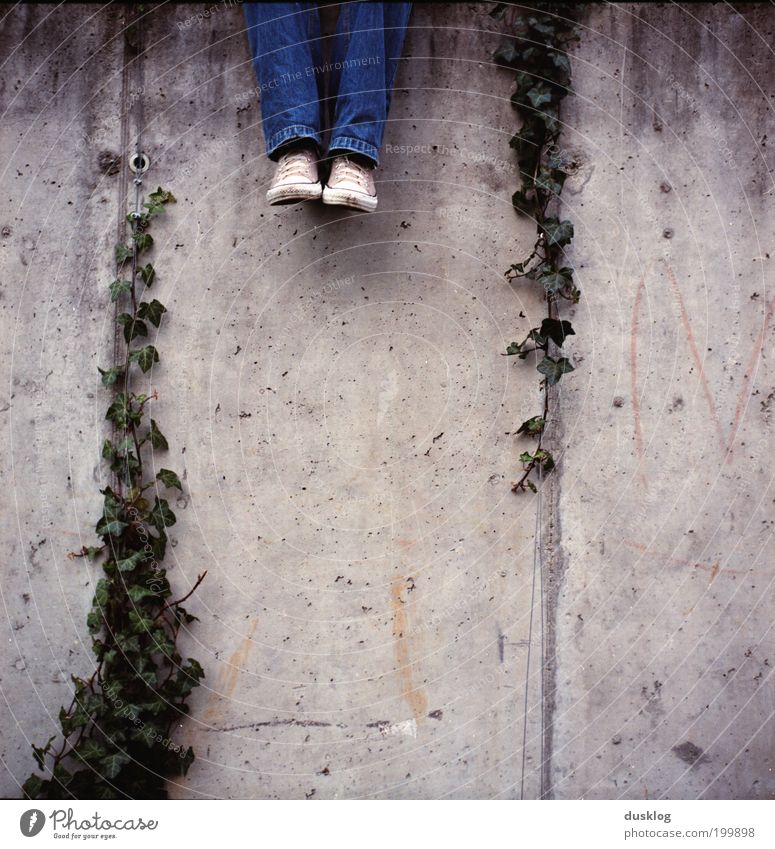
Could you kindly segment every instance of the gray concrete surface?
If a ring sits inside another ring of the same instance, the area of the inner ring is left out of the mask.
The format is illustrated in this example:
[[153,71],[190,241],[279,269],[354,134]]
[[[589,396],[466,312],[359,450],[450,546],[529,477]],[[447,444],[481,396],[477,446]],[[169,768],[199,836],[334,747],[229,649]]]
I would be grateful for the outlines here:
[[775,225],[772,212],[771,91],[764,87],[775,71],[770,35],[775,21],[771,7],[675,6],[595,7],[589,10],[574,61],[577,94],[566,112],[566,143],[578,152],[582,166],[568,187],[566,209],[576,224],[575,258],[585,296],[573,316],[578,335],[572,348],[582,368],[562,386],[563,465],[559,501],[563,582],[557,598],[557,698],[553,717],[551,786],[557,798],[773,798],[773,545],[772,309],[771,254]]
[[[767,92],[758,87],[771,71],[771,10],[700,7],[691,13],[663,6],[592,7],[584,14],[564,141],[580,163],[565,195],[584,298],[574,312],[576,373],[561,384],[559,425],[551,432],[562,464],[539,498],[510,493],[523,444],[508,434],[540,404],[534,372],[500,355],[505,345],[539,320],[543,307],[533,293],[504,282],[502,271],[528,248],[534,231],[509,208],[515,181],[508,140],[514,129],[509,76],[488,61],[499,38],[487,4],[416,5],[402,63],[379,176],[380,209],[371,217],[316,205],[269,209],[262,198],[272,171],[263,151],[241,8],[233,5],[186,25],[198,7],[167,4],[146,16],[142,64],[124,42],[122,8],[17,6],[2,21],[2,236],[4,417],[3,601],[8,619],[0,664],[3,795],[14,795],[31,768],[29,741],[45,741],[69,692],[68,673],[88,668],[84,623],[94,572],[65,553],[91,540],[104,472],[98,462],[105,404],[95,368],[111,358],[110,249],[130,201],[126,167],[111,176],[100,169],[100,153],[127,154],[139,126],[152,163],[146,184],[171,188],[179,202],[156,230],[159,297],[170,309],[157,341],[163,361],[149,382],[161,392],[155,413],[171,443],[167,464],[186,477],[170,554],[175,586],[184,590],[207,568],[187,646],[208,674],[180,731],[199,756],[186,780],[170,787],[176,798],[536,798],[772,797],[771,556],[770,293],[765,284],[771,241]],[[545,591],[532,583],[536,547]]]

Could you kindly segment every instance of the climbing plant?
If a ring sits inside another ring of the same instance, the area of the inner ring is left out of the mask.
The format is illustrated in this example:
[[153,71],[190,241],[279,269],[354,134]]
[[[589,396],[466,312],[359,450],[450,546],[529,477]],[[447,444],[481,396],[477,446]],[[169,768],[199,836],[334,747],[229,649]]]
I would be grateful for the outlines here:
[[42,777],[34,772],[22,786],[25,798],[62,799],[165,798],[165,777],[185,774],[194,759],[193,750],[173,743],[173,726],[188,711],[187,698],[204,674],[196,659],[183,660],[177,646],[178,635],[196,618],[182,606],[205,577],[200,575],[188,595],[174,601],[166,570],[161,565],[168,542],[166,529],[177,521],[162,490],[183,490],[178,474],[163,467],[152,477],[148,476],[147,454],[166,451],[169,444],[149,410],[159,395],[135,391],[132,379],[139,370],[146,375],[160,359],[155,345],[143,344],[151,326],[159,328],[166,309],[157,299],[144,299],[156,276],[152,263],[139,259],[152,249],[151,223],[176,198],[160,187],[142,205],[142,211],[129,212],[130,242],[115,245],[118,278],[110,284],[111,300],[127,307],[116,318],[125,344],[122,363],[98,371],[112,396],[105,416],[112,426],[112,439],[105,439],[101,454],[113,475],[114,485],[102,488],[103,510],[94,530],[103,543],[70,553],[70,559],[101,560],[102,575],[97,582],[87,624],[97,668],[88,679],[73,675],[74,693],[71,704],[59,712],[61,734],[32,749]]
[[533,281],[542,288],[547,304],[547,314],[539,326],[530,329],[523,341],[509,344],[504,354],[524,360],[531,354],[543,355],[537,363],[543,395],[543,411],[521,423],[516,433],[536,440],[535,446],[519,455],[523,466],[522,476],[512,487],[513,491],[536,490],[531,474],[537,470],[542,473],[551,471],[555,465],[554,457],[542,444],[550,412],[548,387],[556,385],[564,375],[575,369],[567,356],[552,356],[551,342],[560,352],[567,337],[575,333],[570,322],[557,317],[557,303],[563,298],[577,304],[581,293],[574,283],[573,269],[566,264],[565,250],[574,236],[573,222],[559,218],[559,197],[573,161],[558,145],[561,129],[559,112],[561,103],[571,92],[571,65],[565,47],[575,38],[574,3],[540,2],[527,9],[499,3],[490,14],[506,21],[511,32],[495,52],[496,63],[515,71],[515,88],[510,101],[522,120],[521,127],[510,140],[510,145],[516,152],[519,165],[520,186],[511,199],[517,213],[535,220],[537,236],[531,253],[522,261],[512,264],[506,274],[507,278]]

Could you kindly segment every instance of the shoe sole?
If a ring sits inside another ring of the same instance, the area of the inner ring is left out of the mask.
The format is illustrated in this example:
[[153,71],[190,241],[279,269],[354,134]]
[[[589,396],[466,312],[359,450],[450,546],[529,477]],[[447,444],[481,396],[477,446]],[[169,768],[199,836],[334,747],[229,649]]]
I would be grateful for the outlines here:
[[270,205],[276,205],[292,203],[299,201],[320,199],[323,192],[322,184],[318,182],[314,184],[295,184],[283,186],[268,190],[266,196],[267,200]]
[[363,211],[370,212],[375,210],[377,206],[378,200],[376,196],[371,196],[347,190],[340,190],[324,187],[322,195],[323,204],[345,206]]

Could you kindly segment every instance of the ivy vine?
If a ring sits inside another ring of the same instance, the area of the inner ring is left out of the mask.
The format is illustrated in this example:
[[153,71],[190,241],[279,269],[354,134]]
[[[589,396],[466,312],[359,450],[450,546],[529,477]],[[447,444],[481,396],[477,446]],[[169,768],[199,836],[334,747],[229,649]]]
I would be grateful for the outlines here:
[[168,542],[166,529],[177,521],[167,500],[161,496],[162,489],[183,490],[178,474],[164,467],[147,481],[144,454],[168,449],[167,440],[149,412],[158,395],[134,391],[132,378],[138,368],[144,374],[160,361],[157,349],[152,344],[137,345],[149,335],[149,324],[158,329],[167,310],[157,299],[142,300],[156,278],[153,264],[139,260],[153,248],[150,225],[176,198],[160,187],[142,204],[143,210],[127,214],[132,240],[114,247],[119,278],[110,283],[111,300],[128,308],[116,316],[126,344],[122,363],[99,371],[112,396],[105,418],[112,423],[113,438],[104,440],[102,455],[114,476],[115,486],[102,489],[103,511],[95,529],[103,543],[70,553],[69,558],[104,559],[87,622],[97,667],[88,680],[73,674],[74,695],[69,707],[59,710],[61,733],[33,749],[38,768],[46,777],[33,773],[22,786],[26,799],[84,799],[165,798],[165,778],[186,773],[194,759],[194,750],[173,743],[173,726],[188,712],[187,698],[204,674],[201,665],[190,657],[184,662],[177,648],[178,634],[196,619],[182,605],[204,579],[204,572],[187,595],[174,601],[166,570],[161,565]]
[[[547,304],[547,315],[538,327],[531,328],[523,341],[509,344],[504,354],[524,360],[532,353],[543,353],[536,369],[543,375],[540,384],[544,392],[542,412],[523,422],[515,433],[536,439],[535,448],[522,453],[519,458],[523,465],[522,477],[512,486],[513,491],[537,490],[530,474],[550,472],[555,466],[555,459],[542,443],[550,412],[548,387],[556,385],[564,375],[575,369],[568,357],[550,355],[560,352],[567,337],[576,334],[570,322],[557,318],[557,305],[561,298],[577,304],[581,293],[574,283],[573,270],[565,262],[565,249],[574,237],[573,222],[559,219],[559,198],[567,175],[574,167],[573,160],[557,145],[561,130],[559,111],[563,99],[571,93],[571,64],[565,48],[576,37],[573,2],[540,2],[526,13],[507,4],[497,4],[491,16],[505,20],[513,34],[506,37],[495,53],[496,64],[515,70],[516,89],[510,98],[523,123],[509,143],[517,154],[521,186],[512,196],[512,204],[519,214],[531,217],[536,223],[537,237],[530,256],[511,265],[506,274],[508,280],[521,279],[533,281],[542,287]],[[558,351],[550,350],[550,342]]]

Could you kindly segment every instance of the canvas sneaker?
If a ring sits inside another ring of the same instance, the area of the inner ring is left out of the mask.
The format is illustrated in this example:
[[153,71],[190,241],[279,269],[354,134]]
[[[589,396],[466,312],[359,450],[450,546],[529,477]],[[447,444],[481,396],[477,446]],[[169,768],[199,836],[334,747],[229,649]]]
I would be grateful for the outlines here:
[[322,185],[319,178],[316,153],[309,149],[303,148],[286,153],[279,158],[274,176],[267,194],[268,204],[283,204],[298,201],[319,199],[322,194]]
[[336,156],[333,161],[329,178],[323,190],[322,199],[325,204],[342,205],[369,212],[375,210],[377,205],[377,196],[371,168],[363,166],[355,162],[347,156]]

